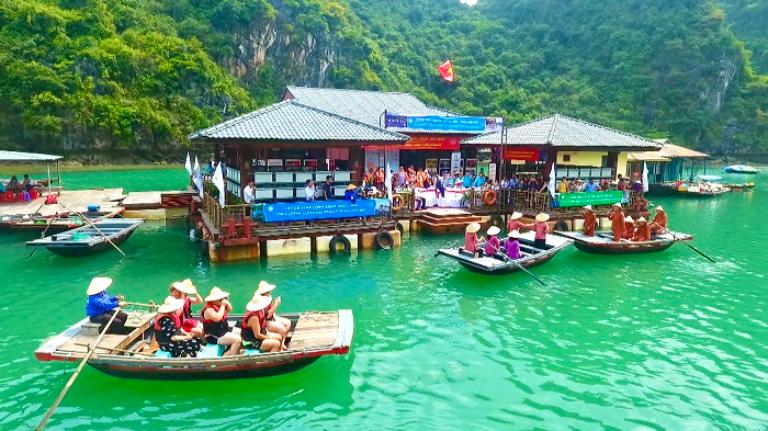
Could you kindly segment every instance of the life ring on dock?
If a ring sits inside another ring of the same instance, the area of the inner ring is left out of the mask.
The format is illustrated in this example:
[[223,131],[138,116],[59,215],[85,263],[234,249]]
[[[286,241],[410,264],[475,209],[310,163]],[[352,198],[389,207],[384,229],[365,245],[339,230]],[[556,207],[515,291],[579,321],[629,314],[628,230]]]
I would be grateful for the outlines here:
[[398,194],[394,194],[392,198],[392,204],[391,208],[392,212],[397,212],[403,209],[405,205],[405,199],[402,195]]
[[500,228],[504,228],[505,225],[503,219],[500,215],[492,215],[489,220],[490,224],[493,226],[499,227]]
[[482,198],[483,202],[486,206],[490,206],[494,205],[497,201],[498,195],[496,191],[494,190],[488,190],[483,193]]
[[387,250],[392,248],[394,244],[394,240],[391,234],[387,231],[379,231],[375,237],[375,244],[378,250]]
[[329,242],[329,252],[332,254],[339,252],[338,245],[340,242],[343,247],[343,252],[347,254],[351,253],[351,244],[348,238],[342,235],[335,235]]
[[554,226],[554,229],[560,231],[570,231],[570,228],[567,222],[561,219],[559,220],[558,220]]

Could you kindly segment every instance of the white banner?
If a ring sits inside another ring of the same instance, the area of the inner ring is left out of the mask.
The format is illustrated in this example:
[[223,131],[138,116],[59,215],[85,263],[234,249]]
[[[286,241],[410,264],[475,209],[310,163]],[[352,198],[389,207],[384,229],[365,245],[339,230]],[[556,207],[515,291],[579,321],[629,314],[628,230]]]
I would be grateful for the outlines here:
[[212,181],[214,185],[219,191],[219,202],[221,206],[224,206],[226,201],[226,188],[225,183],[221,161],[217,165],[212,177]]

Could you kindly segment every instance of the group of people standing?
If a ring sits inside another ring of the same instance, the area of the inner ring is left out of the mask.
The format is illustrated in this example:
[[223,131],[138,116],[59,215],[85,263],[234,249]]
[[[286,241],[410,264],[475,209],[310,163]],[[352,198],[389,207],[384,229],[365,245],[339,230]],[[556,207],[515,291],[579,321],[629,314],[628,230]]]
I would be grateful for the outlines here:
[[[233,307],[229,300],[230,293],[214,286],[205,298],[200,295],[190,279],[170,284],[169,294],[158,308],[154,324],[155,336],[159,349],[170,353],[171,357],[195,357],[205,343],[224,346],[224,355],[237,355],[242,353],[243,347],[257,349],[263,352],[277,352],[285,350],[287,337],[292,325],[291,321],[275,314],[281,302],[281,297],[273,298],[272,294],[276,286],[265,281],[260,282],[252,298],[246,305],[243,317],[234,325],[228,320]],[[106,289],[112,285],[112,279],[105,277],[95,277],[87,289],[88,300],[85,310],[91,322],[100,324],[101,332],[111,320],[107,333],[126,334],[132,329],[126,326],[128,315],[119,309],[127,304],[123,297],[109,295]],[[192,305],[202,305],[198,318],[193,316]]]

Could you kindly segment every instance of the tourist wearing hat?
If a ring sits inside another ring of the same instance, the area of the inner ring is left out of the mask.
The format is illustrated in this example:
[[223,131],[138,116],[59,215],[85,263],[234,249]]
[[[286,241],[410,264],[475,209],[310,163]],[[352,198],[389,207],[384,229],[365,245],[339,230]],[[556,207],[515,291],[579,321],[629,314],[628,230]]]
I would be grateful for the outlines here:
[[182,317],[185,301],[169,295],[158,309],[158,314],[155,320],[154,327],[156,339],[161,350],[169,352],[172,357],[196,357],[201,348],[201,341],[183,327]]
[[349,184],[346,191],[345,192],[344,196],[344,200],[349,201],[354,204],[356,202],[357,196],[357,191],[356,193],[357,186],[354,184]]
[[622,238],[627,240],[631,240],[634,235],[635,227],[635,223],[634,219],[630,216],[626,216],[624,222],[624,228]]
[[465,241],[463,249],[465,251],[472,253],[477,256],[480,241],[477,234],[481,227],[479,223],[470,223],[467,227],[465,231]]
[[638,225],[635,230],[632,238],[630,239],[633,241],[649,241],[651,238],[651,234],[649,226],[646,219],[644,217],[640,217],[637,221]]
[[507,225],[507,231],[510,232],[514,230],[519,230],[524,228],[529,229],[533,229],[533,224],[523,224],[520,220],[523,216],[523,214],[519,212],[513,212],[510,216]]
[[205,304],[201,311],[201,314],[207,343],[229,346],[229,348],[224,355],[235,355],[239,354],[242,340],[240,333],[240,328],[230,328],[229,324],[227,320],[228,314],[232,309],[232,305],[228,301],[229,293],[224,291],[217,287],[213,287],[208,296],[204,299]]
[[129,316],[124,312],[117,309],[125,305],[121,296],[110,296],[106,290],[112,283],[112,279],[107,277],[95,277],[91,281],[87,290],[88,300],[85,309],[90,321],[101,325],[100,332],[103,331],[107,323],[111,320],[114,313],[118,313],[106,333],[119,334],[126,334],[130,331],[124,326]]
[[500,241],[498,237],[500,230],[497,226],[491,226],[487,231],[487,238],[485,242],[484,251],[485,256],[492,256],[496,254],[500,249]]
[[259,283],[255,295],[267,296],[271,298],[270,304],[266,311],[268,324],[268,330],[277,333],[284,339],[290,330],[291,326],[291,321],[288,319],[277,315],[277,309],[282,301],[282,297],[280,296],[273,298],[271,293],[276,289],[276,285],[271,284],[264,280]]
[[251,301],[246,304],[246,312],[240,324],[242,330],[241,332],[243,340],[252,344],[262,352],[278,352],[283,350],[283,336],[268,330],[268,325],[267,312],[272,300],[271,295],[263,296],[259,293],[255,293]]
[[623,212],[621,203],[617,203],[613,205],[612,210],[608,213],[608,217],[611,221],[611,228],[613,235],[613,241],[617,242],[621,240],[624,232],[624,221],[625,217]]
[[520,246],[519,242],[520,234],[518,230],[513,230],[507,233],[507,238],[504,242],[504,247],[505,253],[508,258],[512,260],[516,260],[521,257],[520,252]]
[[590,237],[594,236],[596,231],[597,221],[596,215],[591,205],[587,205],[583,207],[584,210],[583,215],[584,219],[583,232],[584,235]]
[[203,300],[197,291],[191,279],[186,279],[180,282],[173,282],[170,288],[170,295],[176,298],[184,300],[184,305],[182,315],[182,322],[185,329],[197,337],[202,338],[204,333],[202,322],[191,317],[191,304],[202,304]]
[[535,218],[534,229],[535,233],[534,240],[534,247],[541,249],[546,249],[546,238],[549,231],[549,227],[547,223],[551,217],[545,213],[539,213]]
[[662,206],[656,206],[654,209],[655,215],[652,221],[649,226],[651,234],[651,237],[655,237],[666,232],[668,228],[668,218],[666,213]]

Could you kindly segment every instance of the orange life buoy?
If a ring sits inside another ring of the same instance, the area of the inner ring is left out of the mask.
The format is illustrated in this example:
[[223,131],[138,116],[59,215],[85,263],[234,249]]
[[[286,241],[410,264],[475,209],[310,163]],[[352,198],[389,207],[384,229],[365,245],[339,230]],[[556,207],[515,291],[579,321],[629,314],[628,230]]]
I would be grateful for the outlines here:
[[399,194],[394,194],[392,198],[392,206],[391,208],[393,212],[397,212],[403,209],[403,208],[405,204],[405,200],[403,196]]
[[483,202],[486,206],[490,206],[494,205],[497,201],[497,194],[495,190],[487,190],[487,191],[483,193]]

